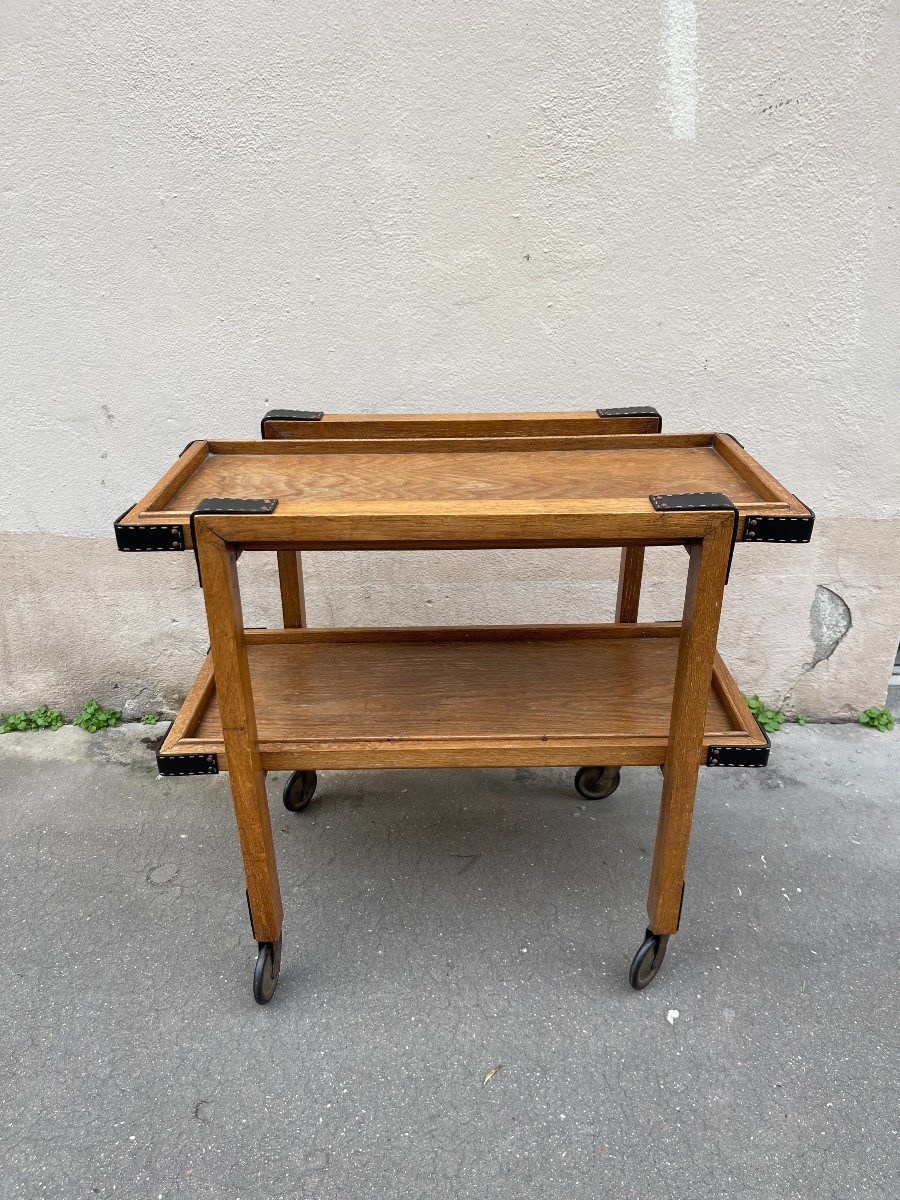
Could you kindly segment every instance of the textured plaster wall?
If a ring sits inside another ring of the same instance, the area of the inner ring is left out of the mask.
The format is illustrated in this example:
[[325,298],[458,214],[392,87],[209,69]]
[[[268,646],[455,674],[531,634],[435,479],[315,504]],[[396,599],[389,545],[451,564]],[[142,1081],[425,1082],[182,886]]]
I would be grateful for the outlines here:
[[[743,684],[812,714],[843,715],[882,698],[900,631],[897,294],[897,6],[868,0],[764,0],[752,6],[685,1],[524,0],[515,5],[392,3],[29,3],[7,0],[0,10],[0,392],[3,408],[0,532],[0,705],[99,698],[175,703],[207,644],[189,556],[123,556],[112,549],[110,523],[193,436],[248,436],[272,404],[354,411],[573,408],[653,402],[671,429],[729,429],[819,513],[811,547],[742,547],[728,594],[721,645]],[[615,564],[612,552],[309,556],[308,585],[312,621],[592,620],[611,611]],[[684,555],[653,554],[646,613],[677,613]],[[836,650],[814,666],[822,618],[817,586],[844,599],[853,621]],[[251,618],[272,619],[276,605],[271,563],[248,563]]]

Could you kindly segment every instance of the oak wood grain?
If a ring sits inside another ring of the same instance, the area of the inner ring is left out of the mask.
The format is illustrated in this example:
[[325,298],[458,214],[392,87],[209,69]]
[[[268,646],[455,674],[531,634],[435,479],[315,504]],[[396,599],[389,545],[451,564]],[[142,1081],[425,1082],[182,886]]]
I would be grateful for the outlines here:
[[[726,434],[595,434],[588,436],[461,436],[454,438],[333,438],[195,443],[175,466],[127,515],[129,524],[181,524],[190,547],[189,517],[199,501],[213,495],[263,497],[279,501],[275,516],[330,514],[451,518],[456,511],[464,518],[479,511],[495,516],[504,509],[519,522],[519,539],[506,545],[538,544],[526,518],[555,511],[633,511],[653,493],[723,491],[740,508],[742,529],[747,514],[776,516],[805,515],[809,511]],[[484,539],[466,540],[448,529],[447,540],[427,543],[419,536],[404,542],[380,540],[380,548],[417,544],[485,545]],[[376,544],[371,533],[358,538],[356,544]],[[590,544],[567,535],[562,545]],[[306,545],[327,548],[320,541]]]
[[726,493],[736,505],[760,499],[753,487],[710,446],[683,448],[605,449],[606,439],[589,449],[558,451],[417,452],[266,455],[257,453],[207,455],[193,474],[164,505],[167,515],[188,515],[204,497],[226,495],[275,497],[282,505],[351,500],[358,503],[385,501],[532,500],[635,498],[661,492],[714,491]]
[[[590,754],[617,752],[623,756],[599,761],[660,763],[665,759],[679,638],[678,624],[559,626],[247,631],[245,635],[261,754],[267,769],[292,766],[563,765],[591,761]],[[706,706],[705,740],[763,744],[748,712],[745,725],[734,723],[722,695],[729,673],[721,662]],[[188,724],[191,737],[167,740],[164,753],[223,751],[221,716],[216,696],[205,694]]]

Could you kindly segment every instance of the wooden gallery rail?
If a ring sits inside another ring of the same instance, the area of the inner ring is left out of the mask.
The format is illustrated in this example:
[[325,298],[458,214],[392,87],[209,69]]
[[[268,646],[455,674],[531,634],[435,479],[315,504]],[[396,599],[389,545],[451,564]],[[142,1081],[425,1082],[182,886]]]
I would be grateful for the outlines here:
[[[662,766],[662,795],[648,898],[649,926],[631,965],[630,983],[641,989],[655,976],[679,923],[696,785],[700,766],[763,766],[770,747],[715,647],[724,592],[736,541],[807,542],[814,515],[725,434],[667,435],[654,409],[606,410],[582,413],[324,418],[322,414],[276,411],[263,418],[262,441],[193,441],[154,488],[114,524],[119,549],[130,551],[194,550],[204,594],[211,649],[157,757],[162,776],[229,772],[257,955],[252,991],[260,1004],[273,996],[279,975],[283,913],[265,786],[266,771],[291,770],[283,801],[292,812],[305,808],[314,793],[318,769],[579,765],[574,786],[585,799],[605,798],[617,787],[621,765]],[[300,554],[303,550],[450,549],[514,547],[622,547],[616,620],[609,624],[464,628],[308,629],[304,609]],[[681,622],[637,621],[645,547],[682,544],[690,556]],[[245,630],[236,563],[242,551],[277,553],[284,627]]]

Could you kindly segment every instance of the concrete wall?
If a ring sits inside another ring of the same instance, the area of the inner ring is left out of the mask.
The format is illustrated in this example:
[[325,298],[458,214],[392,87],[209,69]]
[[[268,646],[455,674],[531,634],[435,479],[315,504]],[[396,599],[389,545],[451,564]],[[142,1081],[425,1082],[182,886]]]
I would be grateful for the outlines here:
[[[6,2],[1,8],[0,391],[3,403],[0,544],[0,707],[51,700],[71,708],[88,694],[143,706],[177,702],[207,641],[190,557],[116,555],[110,524],[194,436],[252,436],[262,412],[274,404],[354,411],[568,408],[655,403],[670,430],[728,429],[819,513],[811,547],[741,547],[720,642],[743,685],[808,713],[843,716],[882,699],[900,630],[897,295],[896,5],[864,0],[762,0],[753,6],[686,0],[521,0],[517,3],[206,3]],[[310,616],[314,623],[601,619],[612,608],[614,552],[309,556]],[[654,553],[646,613],[677,614],[684,555]],[[276,613],[271,563],[250,563],[251,618]]]

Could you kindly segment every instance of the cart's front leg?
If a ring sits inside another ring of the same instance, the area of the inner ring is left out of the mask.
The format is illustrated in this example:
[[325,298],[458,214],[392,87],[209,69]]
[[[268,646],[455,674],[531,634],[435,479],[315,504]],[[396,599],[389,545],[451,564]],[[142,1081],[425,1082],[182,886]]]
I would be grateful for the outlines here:
[[280,966],[283,912],[263,770],[261,764],[234,549],[218,537],[203,518],[196,519],[195,531],[229,776],[245,872],[252,926],[259,950],[254,979],[254,995],[259,1003],[267,1003],[274,993]]
[[733,514],[724,512],[721,524],[710,534],[689,546],[690,560],[674,686],[673,703],[663,787],[648,899],[649,928],[631,966],[630,984],[641,989],[655,976],[663,960],[668,937],[679,928],[685,871],[719,623],[732,534]]
[[290,550],[284,551],[278,550],[277,559],[284,628],[305,628],[307,624],[301,560],[300,552]]

